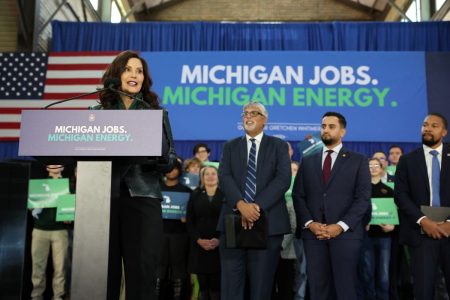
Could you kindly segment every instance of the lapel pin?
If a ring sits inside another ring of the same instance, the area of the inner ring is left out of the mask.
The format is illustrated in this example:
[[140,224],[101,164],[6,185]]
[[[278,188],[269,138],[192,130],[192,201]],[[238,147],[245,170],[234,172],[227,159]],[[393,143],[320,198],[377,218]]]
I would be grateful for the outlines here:
[[345,152],[343,155],[342,153],[342,157],[346,157],[346,156]]

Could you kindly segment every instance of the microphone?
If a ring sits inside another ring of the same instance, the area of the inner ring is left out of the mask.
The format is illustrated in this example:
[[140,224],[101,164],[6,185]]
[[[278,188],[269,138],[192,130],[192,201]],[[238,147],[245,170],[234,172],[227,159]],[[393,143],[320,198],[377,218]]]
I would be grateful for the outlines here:
[[117,89],[121,84],[121,80],[118,78],[109,78],[105,80],[104,87],[106,89]]
[[42,108],[43,109],[47,109],[55,105],[69,101],[81,98],[85,96],[93,95],[94,94],[99,93],[105,90],[109,90],[118,91],[113,88],[117,88],[120,84],[121,82],[119,78],[109,78],[105,80],[104,87],[102,88],[97,88],[96,91],[91,92],[78,95],[71,97],[67,99],[60,100],[49,104]]

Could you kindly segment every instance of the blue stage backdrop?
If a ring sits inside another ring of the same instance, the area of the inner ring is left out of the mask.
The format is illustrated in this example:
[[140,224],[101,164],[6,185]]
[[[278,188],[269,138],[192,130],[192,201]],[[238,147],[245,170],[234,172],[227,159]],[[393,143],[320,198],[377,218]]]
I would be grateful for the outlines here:
[[154,78],[154,89],[160,96],[163,104],[170,112],[175,139],[186,140],[226,140],[244,133],[240,115],[243,105],[253,100],[263,103],[269,111],[269,119],[266,130],[268,134],[275,135],[287,140],[302,140],[305,136],[319,132],[321,117],[325,111],[333,110],[343,113],[349,121],[347,140],[369,142],[419,142],[418,129],[428,108],[425,69],[425,56],[423,52],[296,52],[289,51],[234,52],[145,52],[141,53],[148,62]]

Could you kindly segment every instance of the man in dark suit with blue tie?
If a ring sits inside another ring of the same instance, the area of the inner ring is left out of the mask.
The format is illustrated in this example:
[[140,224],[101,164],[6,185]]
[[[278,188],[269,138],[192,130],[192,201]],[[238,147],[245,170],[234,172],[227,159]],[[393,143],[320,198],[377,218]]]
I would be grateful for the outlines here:
[[402,156],[397,167],[395,179],[395,201],[399,209],[400,225],[400,242],[409,246],[411,257],[411,271],[413,279],[413,287],[415,299],[420,300],[434,299],[434,294],[437,270],[439,266],[443,271],[447,287],[447,293],[450,293],[450,215],[439,222],[433,220],[422,212],[421,206],[444,207],[450,207],[450,150],[448,146],[443,144],[443,139],[447,134],[447,120],[439,113],[429,113],[422,124],[422,147],[408,154]]
[[308,281],[312,300],[357,300],[357,266],[364,229],[362,221],[370,209],[371,183],[368,162],[363,155],[346,150],[342,145],[342,139],[346,132],[346,120],[341,114],[334,112],[328,112],[323,115],[321,129],[321,138],[325,146],[321,152],[303,157],[300,168],[295,181],[292,195],[297,216],[298,232],[303,240],[306,256]]
[[[224,144],[219,171],[219,181],[220,187],[225,194],[226,200],[223,205],[218,225],[218,229],[222,232],[220,243],[221,267],[221,300],[244,300],[245,285],[248,277],[250,300],[270,300],[274,276],[279,258],[283,234],[288,233],[290,229],[289,218],[284,198],[285,193],[289,187],[291,178],[291,169],[287,143],[281,139],[264,134],[263,130],[267,122],[268,114],[262,103],[251,102],[243,107],[242,120],[246,135],[229,141]],[[225,244],[224,227],[224,219],[226,215],[239,211],[242,218],[242,227],[249,230],[261,218],[263,212],[268,225],[267,247],[263,249],[239,248],[227,248]]]

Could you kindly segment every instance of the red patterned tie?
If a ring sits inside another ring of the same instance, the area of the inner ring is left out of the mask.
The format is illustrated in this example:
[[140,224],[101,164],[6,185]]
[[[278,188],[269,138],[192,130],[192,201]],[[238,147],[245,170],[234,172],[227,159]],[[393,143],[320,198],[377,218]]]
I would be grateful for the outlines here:
[[325,158],[323,166],[323,183],[326,185],[330,176],[331,170],[331,166],[332,160],[331,155],[333,152],[333,150],[327,150],[327,155]]

